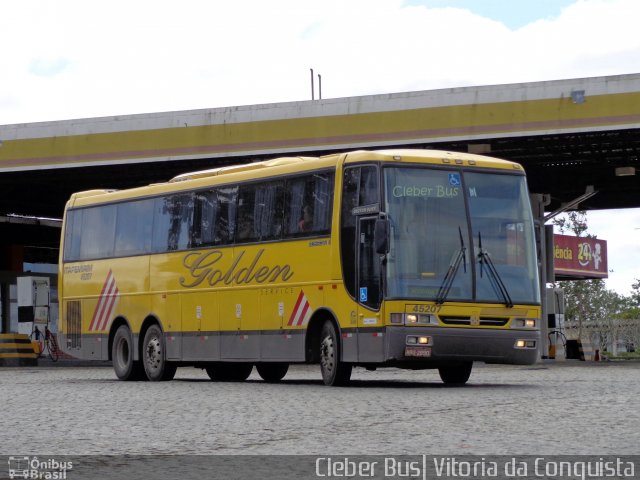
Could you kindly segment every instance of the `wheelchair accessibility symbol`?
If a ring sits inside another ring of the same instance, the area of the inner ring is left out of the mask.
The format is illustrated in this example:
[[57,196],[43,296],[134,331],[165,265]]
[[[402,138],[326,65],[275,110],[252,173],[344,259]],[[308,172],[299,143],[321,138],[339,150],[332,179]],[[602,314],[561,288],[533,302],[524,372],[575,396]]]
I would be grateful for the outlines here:
[[366,302],[368,299],[368,291],[367,287],[363,287],[361,288],[360,289],[360,302]]
[[458,173],[449,173],[448,176],[449,184],[454,187],[459,187],[461,184],[460,174]]

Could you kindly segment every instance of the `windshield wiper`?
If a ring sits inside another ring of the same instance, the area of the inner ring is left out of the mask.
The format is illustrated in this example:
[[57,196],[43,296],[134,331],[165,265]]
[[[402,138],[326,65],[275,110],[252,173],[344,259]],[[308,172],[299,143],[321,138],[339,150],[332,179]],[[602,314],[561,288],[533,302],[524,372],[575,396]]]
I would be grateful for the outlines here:
[[457,252],[453,256],[441,285],[436,296],[436,304],[440,305],[444,303],[449,293],[455,277],[459,268],[461,261],[463,264],[464,271],[466,274],[466,250],[460,226],[459,231],[460,247]]
[[500,276],[487,251],[483,249],[481,233],[478,231],[478,242],[479,250],[478,257],[480,265],[480,277],[483,278],[484,266],[486,265],[492,287],[497,295],[502,297],[506,306],[509,308],[513,308],[513,303],[506,286]]

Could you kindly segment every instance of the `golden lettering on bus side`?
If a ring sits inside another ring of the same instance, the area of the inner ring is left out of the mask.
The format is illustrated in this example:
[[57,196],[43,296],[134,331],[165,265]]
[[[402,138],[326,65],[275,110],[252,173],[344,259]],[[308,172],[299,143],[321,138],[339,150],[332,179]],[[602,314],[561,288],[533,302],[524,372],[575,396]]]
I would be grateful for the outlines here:
[[64,273],[67,274],[71,274],[80,273],[82,274],[91,273],[93,269],[93,264],[80,264],[82,265],[65,266],[64,269]]
[[239,268],[241,261],[244,257],[246,252],[242,251],[236,258],[230,267],[225,271],[216,267],[224,254],[219,250],[204,252],[191,252],[183,257],[183,264],[189,273],[189,277],[182,276],[179,280],[180,285],[186,288],[193,288],[205,283],[212,287],[220,284],[229,285],[236,283],[250,284],[254,281],[259,284],[276,282],[277,280],[288,281],[294,274],[289,265],[258,266],[264,252],[261,248],[247,266]]
[[69,274],[80,274],[80,280],[83,281],[91,280],[92,276],[93,264],[80,264],[82,265],[66,266],[64,268],[64,273],[68,275]]
[[260,289],[261,295],[293,295],[295,290],[291,287],[284,287],[286,288],[278,287],[273,287],[269,288],[264,288]]

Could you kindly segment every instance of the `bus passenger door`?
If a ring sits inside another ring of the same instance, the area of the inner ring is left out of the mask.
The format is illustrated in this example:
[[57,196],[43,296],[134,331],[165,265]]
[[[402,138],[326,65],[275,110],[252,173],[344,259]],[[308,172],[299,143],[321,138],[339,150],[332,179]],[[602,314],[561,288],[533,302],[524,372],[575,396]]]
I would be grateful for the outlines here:
[[374,234],[377,217],[365,217],[359,219],[356,240],[358,242],[356,260],[358,307],[358,361],[363,362],[369,361],[373,362],[380,361],[384,358],[384,325],[381,308],[382,299],[381,264],[380,255],[376,253],[374,243]]

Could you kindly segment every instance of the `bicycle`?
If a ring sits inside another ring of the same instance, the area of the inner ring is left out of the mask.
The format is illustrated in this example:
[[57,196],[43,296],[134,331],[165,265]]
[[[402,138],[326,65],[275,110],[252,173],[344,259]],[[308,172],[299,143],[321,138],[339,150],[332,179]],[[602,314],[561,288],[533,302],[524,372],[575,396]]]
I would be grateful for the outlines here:
[[44,355],[45,349],[49,356],[52,361],[55,362],[59,359],[60,355],[60,351],[58,347],[57,341],[54,334],[49,330],[48,326],[45,325],[45,329],[44,336],[37,326],[34,326],[34,329],[32,333],[32,339],[35,335],[35,340],[39,342],[39,357]]

